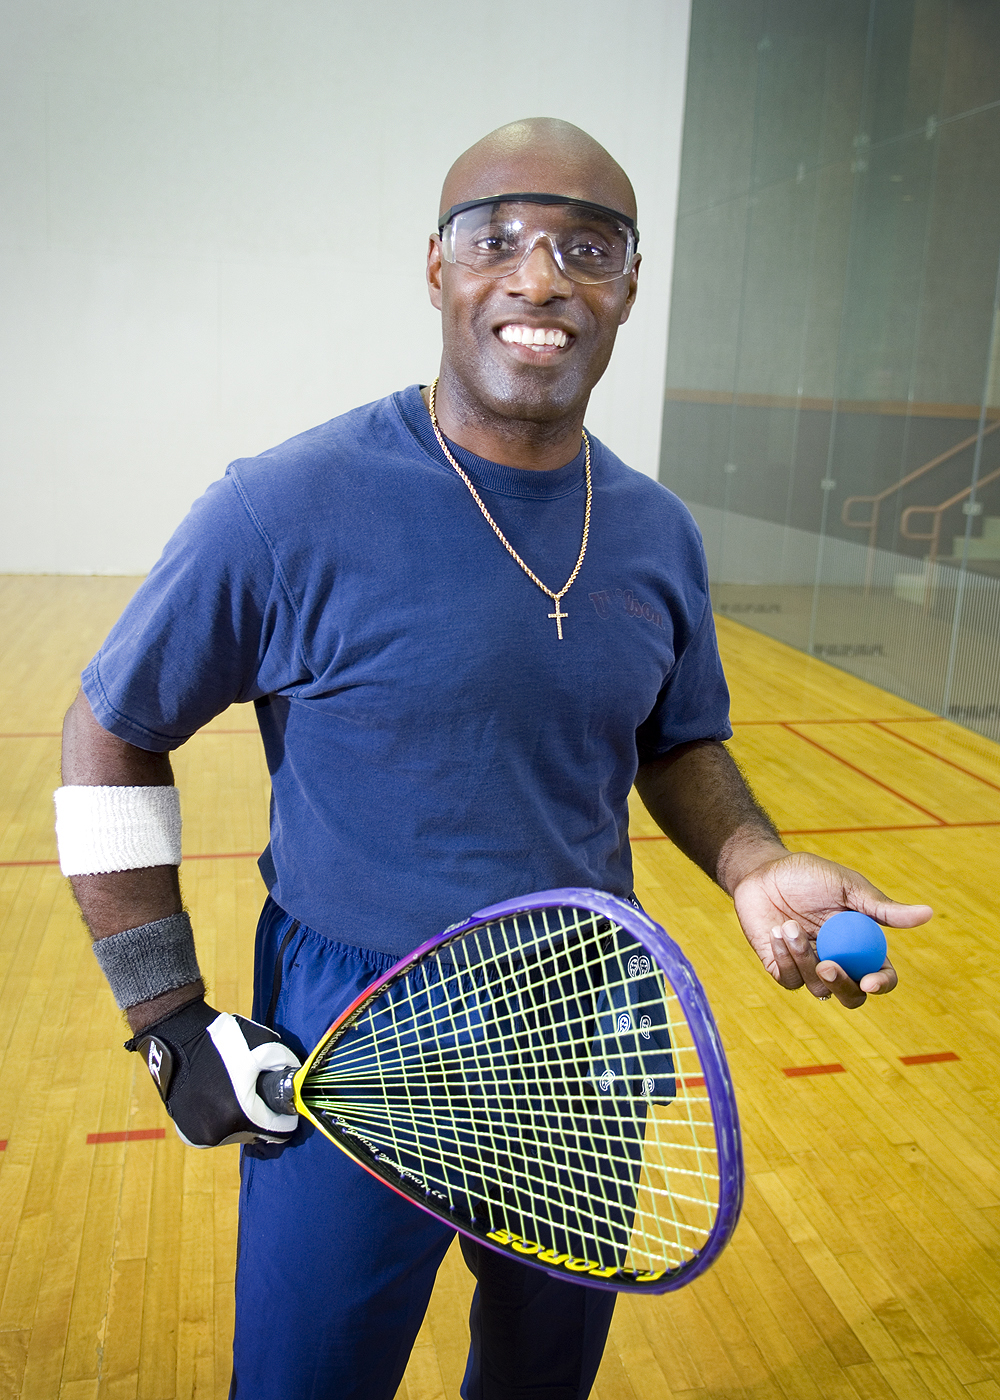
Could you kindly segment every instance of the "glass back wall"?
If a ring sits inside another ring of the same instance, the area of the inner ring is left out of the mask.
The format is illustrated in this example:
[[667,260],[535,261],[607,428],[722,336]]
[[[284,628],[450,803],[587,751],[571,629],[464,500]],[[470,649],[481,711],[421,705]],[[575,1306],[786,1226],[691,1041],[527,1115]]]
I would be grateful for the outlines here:
[[660,477],[690,505],[705,535],[716,609],[996,739],[1000,733],[1000,2],[982,0],[694,0]]

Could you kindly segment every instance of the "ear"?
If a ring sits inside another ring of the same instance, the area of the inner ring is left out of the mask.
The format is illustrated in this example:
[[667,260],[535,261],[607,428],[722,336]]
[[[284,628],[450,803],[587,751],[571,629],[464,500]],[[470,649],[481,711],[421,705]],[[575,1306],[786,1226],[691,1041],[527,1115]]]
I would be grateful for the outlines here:
[[620,316],[619,324],[624,324],[629,317],[637,295],[637,288],[639,268],[641,261],[641,255],[637,255],[629,279],[628,294]]
[[430,299],[433,306],[439,310],[442,306],[442,292],[441,279],[443,262],[440,236],[432,233],[429,240],[427,258],[426,275]]

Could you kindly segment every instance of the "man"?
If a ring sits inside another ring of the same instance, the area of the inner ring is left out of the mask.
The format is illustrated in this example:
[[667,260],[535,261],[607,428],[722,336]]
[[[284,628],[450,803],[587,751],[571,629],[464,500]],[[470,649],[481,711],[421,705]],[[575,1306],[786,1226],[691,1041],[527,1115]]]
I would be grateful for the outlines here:
[[[931,911],[892,903],[853,871],[785,849],[721,744],[730,733],[699,536],[681,503],[584,433],[584,411],[635,299],[639,265],[634,194],[625,173],[591,137],[564,123],[536,118],[499,129],[466,152],[448,172],[426,266],[430,295],[443,317],[440,379],[339,418],[251,461],[239,462],[197,503],[90,667],[66,725],[59,847],[106,972],[183,1137],[199,1145],[257,1137],[243,1155],[233,1396],[387,1400],[394,1394],[452,1232],[384,1189],[314,1134],[270,1114],[252,1093],[258,1069],[292,1061],[271,1031],[207,1008],[178,885],[179,817],[167,753],[232,701],[255,701],[273,783],[271,843],[261,865],[270,893],[258,926],[254,1015],[301,1055],[356,993],[401,954],[470,910],[531,889],[581,884],[632,894],[625,800],[634,781],[660,827],[732,895],[747,937],[775,980],[853,1006],[896,985],[890,965],[854,984],[836,964],[816,962],[814,931],[837,908],[859,908],[887,925],[915,926]],[[582,1400],[590,1391],[612,1315],[613,1297],[548,1277],[463,1242],[476,1282],[465,1400]]]

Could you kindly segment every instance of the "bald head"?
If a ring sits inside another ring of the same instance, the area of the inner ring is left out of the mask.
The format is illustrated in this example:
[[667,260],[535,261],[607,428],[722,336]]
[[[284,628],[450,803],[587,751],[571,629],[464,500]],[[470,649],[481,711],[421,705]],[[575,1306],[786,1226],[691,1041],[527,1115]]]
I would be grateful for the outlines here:
[[508,193],[521,192],[553,193],[600,204],[636,218],[636,204],[632,185],[622,168],[599,143],[575,125],[554,118],[531,118],[510,123],[488,134],[457,158],[444,180],[440,210],[442,214],[457,203]]

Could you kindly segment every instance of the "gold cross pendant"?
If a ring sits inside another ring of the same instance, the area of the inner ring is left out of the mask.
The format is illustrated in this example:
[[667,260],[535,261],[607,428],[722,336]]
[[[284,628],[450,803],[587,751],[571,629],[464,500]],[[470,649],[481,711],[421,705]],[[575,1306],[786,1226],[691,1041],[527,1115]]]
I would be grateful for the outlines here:
[[561,604],[559,599],[555,599],[555,605],[556,611],[548,614],[549,617],[555,619],[557,623],[558,640],[563,640],[562,621],[564,618],[568,617],[568,613],[561,611]]

